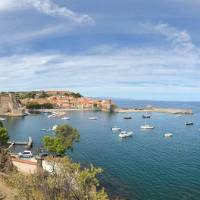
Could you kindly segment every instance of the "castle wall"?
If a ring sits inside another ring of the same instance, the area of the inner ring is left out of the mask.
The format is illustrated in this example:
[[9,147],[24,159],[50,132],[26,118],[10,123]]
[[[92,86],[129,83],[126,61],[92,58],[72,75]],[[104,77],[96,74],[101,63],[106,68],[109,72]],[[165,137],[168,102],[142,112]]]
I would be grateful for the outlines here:
[[14,94],[0,94],[0,115],[16,116],[20,116],[24,115],[24,113],[23,109],[19,103],[16,99]]

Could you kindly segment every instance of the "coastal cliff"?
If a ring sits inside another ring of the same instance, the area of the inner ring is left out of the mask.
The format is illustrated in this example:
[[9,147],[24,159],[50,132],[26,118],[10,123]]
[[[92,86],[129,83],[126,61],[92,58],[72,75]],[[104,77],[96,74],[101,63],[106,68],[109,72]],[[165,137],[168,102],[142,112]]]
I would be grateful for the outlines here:
[[18,100],[17,102],[15,95],[11,93],[1,93],[0,96],[0,115],[5,116],[22,116],[26,113],[24,113],[24,109],[23,108],[19,102]]

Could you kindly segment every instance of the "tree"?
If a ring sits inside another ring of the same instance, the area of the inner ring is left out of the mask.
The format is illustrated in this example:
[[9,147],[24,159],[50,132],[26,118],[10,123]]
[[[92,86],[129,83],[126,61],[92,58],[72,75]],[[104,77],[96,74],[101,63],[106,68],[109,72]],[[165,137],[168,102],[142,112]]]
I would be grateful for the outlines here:
[[44,136],[43,140],[45,148],[47,151],[53,154],[54,153],[60,154],[64,154],[65,152],[65,147],[62,142],[60,138],[51,136]]
[[9,138],[7,129],[6,128],[0,127],[0,147],[2,147],[6,146]]
[[3,125],[3,122],[1,120],[0,122],[0,126],[2,129]]
[[0,172],[9,172],[13,170],[15,170],[14,166],[13,166],[11,158],[9,153],[8,152],[9,148],[7,148],[7,143],[9,138],[7,129],[5,128],[3,128],[3,124],[1,122],[0,125]]
[[46,150],[52,153],[64,154],[67,148],[68,149],[72,149],[73,145],[74,142],[78,142],[80,137],[79,133],[77,130],[66,124],[62,125],[60,125],[56,128],[55,132],[55,136],[44,136],[43,139],[44,146]]
[[[46,162],[52,166],[53,171],[50,173],[43,171],[39,171],[33,174],[29,175],[22,174],[18,173],[12,173],[8,178],[8,183],[12,186],[17,189],[16,197],[17,199],[26,200],[26,199],[33,200],[37,199],[44,200],[104,200],[108,200],[108,196],[105,191],[99,187],[99,181],[96,176],[103,171],[99,168],[96,168],[92,166],[89,168],[83,168],[78,164],[73,162],[67,157],[63,158],[47,158]],[[97,188],[100,188],[98,191]]]
[[40,93],[38,97],[41,98],[46,98],[50,96],[44,91],[42,91],[41,94]]
[[69,94],[75,98],[78,98],[83,97],[80,93],[76,93],[72,92]]
[[26,104],[26,108],[29,109],[53,109],[54,105],[53,107],[53,104],[49,103],[40,104],[36,102],[30,102]]

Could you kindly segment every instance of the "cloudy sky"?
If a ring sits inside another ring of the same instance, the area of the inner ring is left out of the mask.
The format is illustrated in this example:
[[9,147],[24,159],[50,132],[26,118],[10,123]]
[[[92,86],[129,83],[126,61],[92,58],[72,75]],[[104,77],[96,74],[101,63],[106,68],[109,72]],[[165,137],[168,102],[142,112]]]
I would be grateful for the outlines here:
[[0,91],[47,89],[67,89],[78,91],[87,96],[101,96],[140,99],[179,100],[200,100],[200,28],[199,24],[200,18],[200,0],[167,0],[163,1],[157,0],[96,0],[0,0]]

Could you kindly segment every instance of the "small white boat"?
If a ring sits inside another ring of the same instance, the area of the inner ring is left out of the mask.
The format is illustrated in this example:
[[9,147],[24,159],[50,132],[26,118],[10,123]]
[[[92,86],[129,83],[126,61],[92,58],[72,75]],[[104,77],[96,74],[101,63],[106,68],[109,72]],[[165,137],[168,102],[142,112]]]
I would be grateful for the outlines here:
[[126,131],[121,131],[120,133],[122,134],[126,134],[128,132]]
[[130,137],[134,134],[133,133],[132,131],[127,132],[125,131],[121,131],[119,135],[120,138],[125,138]]
[[56,117],[56,114],[52,114],[47,116],[49,117],[47,118],[51,118]]
[[47,129],[40,129],[40,131],[47,131]]
[[52,127],[52,131],[55,131],[57,129],[58,125],[55,125]]
[[178,114],[174,116],[178,117],[182,117],[182,115],[180,114]]
[[64,118],[60,118],[63,120],[70,120],[70,117],[62,117]]
[[89,120],[97,120],[99,118],[95,117],[89,117]]
[[0,121],[5,121],[7,119],[3,118],[0,118]]
[[154,129],[155,127],[151,125],[145,124],[146,125],[141,125],[141,129]]
[[114,127],[110,129],[115,132],[120,131],[121,131],[121,128],[117,127]]
[[173,136],[173,134],[171,133],[166,133],[165,132],[164,137],[169,138]]

